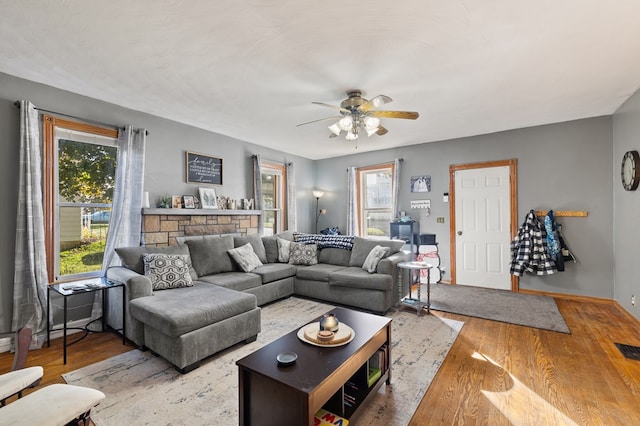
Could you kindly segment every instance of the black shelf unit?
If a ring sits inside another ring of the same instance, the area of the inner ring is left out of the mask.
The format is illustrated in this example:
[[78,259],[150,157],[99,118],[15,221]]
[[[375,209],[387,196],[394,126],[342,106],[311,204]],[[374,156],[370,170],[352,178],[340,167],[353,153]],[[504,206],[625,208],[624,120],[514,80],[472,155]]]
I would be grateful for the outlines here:
[[390,239],[399,239],[405,241],[410,247],[410,251],[414,257],[416,254],[417,246],[419,243],[419,222],[412,220],[408,221],[398,221],[390,222]]

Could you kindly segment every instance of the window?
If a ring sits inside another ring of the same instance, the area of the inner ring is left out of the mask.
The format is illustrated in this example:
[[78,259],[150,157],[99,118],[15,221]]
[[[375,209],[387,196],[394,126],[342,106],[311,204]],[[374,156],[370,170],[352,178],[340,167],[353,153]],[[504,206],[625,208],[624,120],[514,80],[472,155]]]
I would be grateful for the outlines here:
[[264,235],[274,235],[284,230],[286,225],[285,213],[286,211],[286,170],[284,165],[280,165],[262,162],[262,175],[261,179],[262,187],[262,207],[263,213]]
[[389,237],[390,233],[390,222],[394,219],[393,206],[393,183],[394,167],[393,163],[367,167],[358,169],[357,176],[357,187],[358,193],[360,234],[364,237]]
[[95,126],[44,116],[43,127],[45,173],[44,180],[44,197],[46,244],[49,281],[54,282],[99,275],[102,266],[106,237],[109,227],[117,157],[117,130],[107,129]]

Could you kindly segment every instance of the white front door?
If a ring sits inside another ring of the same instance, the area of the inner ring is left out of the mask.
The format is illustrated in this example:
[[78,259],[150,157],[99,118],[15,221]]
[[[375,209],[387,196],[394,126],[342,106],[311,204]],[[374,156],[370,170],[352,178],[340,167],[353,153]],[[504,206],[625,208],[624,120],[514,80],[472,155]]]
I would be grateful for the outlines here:
[[454,227],[456,264],[456,284],[511,290],[511,279],[509,270],[511,231],[511,190],[509,165],[496,167],[474,168],[455,171],[455,223]]

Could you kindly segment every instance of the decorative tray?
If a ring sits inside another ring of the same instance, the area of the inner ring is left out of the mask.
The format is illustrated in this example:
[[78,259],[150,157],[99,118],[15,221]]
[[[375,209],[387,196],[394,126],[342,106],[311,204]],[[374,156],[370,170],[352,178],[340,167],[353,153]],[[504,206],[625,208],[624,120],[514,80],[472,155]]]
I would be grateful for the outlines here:
[[340,323],[339,328],[332,340],[326,341],[322,341],[317,338],[318,330],[319,332],[319,322],[313,322],[315,323],[308,324],[299,329],[297,335],[299,339],[305,342],[316,346],[331,347],[335,347],[345,345],[350,342],[355,338],[355,331],[350,327],[344,323]]

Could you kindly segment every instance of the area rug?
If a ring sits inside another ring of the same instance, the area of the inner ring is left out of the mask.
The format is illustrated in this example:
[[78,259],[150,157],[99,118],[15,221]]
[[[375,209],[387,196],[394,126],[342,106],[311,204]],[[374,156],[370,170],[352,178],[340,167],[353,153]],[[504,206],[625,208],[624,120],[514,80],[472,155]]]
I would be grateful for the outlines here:
[[[570,334],[570,331],[553,298],[547,296],[516,293],[506,290],[500,290],[460,285],[438,284],[431,284],[431,309],[508,323]],[[421,289],[421,298],[426,301],[426,284]]]
[[[106,394],[106,399],[92,411],[92,418],[97,426],[124,425],[217,425],[238,424],[238,377],[236,361],[279,337],[304,325],[334,307],[327,304],[292,297],[262,308],[261,318],[262,330],[256,341],[249,344],[240,344],[206,359],[199,368],[182,376],[166,361],[147,352],[134,350],[63,375],[67,383],[99,389]],[[414,312],[394,309],[386,315],[392,318],[392,385],[381,387],[358,419],[358,425],[406,425],[409,421],[463,326],[462,322],[425,315],[417,316]]]

